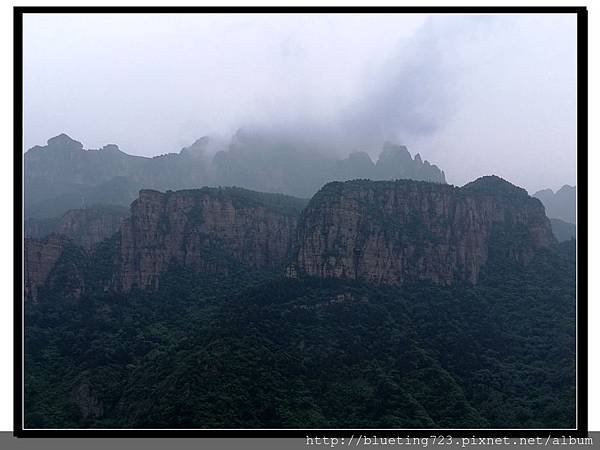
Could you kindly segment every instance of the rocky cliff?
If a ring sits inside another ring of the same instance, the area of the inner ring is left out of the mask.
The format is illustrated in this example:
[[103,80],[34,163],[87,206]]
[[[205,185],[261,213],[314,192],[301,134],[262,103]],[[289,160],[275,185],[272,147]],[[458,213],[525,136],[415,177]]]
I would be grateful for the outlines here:
[[135,286],[142,288],[156,288],[161,274],[172,265],[185,266],[194,270],[212,273],[228,273],[232,267],[239,265],[254,270],[282,270],[288,258],[292,238],[300,211],[305,202],[301,200],[276,194],[265,194],[234,188],[206,188],[198,190],[190,190],[164,193],[148,190],[141,191],[139,197],[131,206],[131,215],[122,225],[120,249],[121,263],[118,275],[118,288],[125,291]]
[[53,233],[63,235],[71,239],[77,244],[87,249],[91,249],[96,244],[110,237],[119,230],[122,221],[128,214],[128,209],[116,206],[100,206],[91,208],[70,210],[58,218],[44,219],[38,219],[30,218],[25,220],[25,237],[40,239]]
[[[537,252],[557,245],[540,200],[528,196],[527,192],[497,177],[484,177],[460,188],[443,184],[404,180],[332,182],[323,187],[308,203],[304,200],[277,194],[266,194],[238,188],[211,188],[165,192],[143,190],[132,204],[129,216],[123,219],[119,232],[86,250],[63,236],[52,235],[41,240],[27,239],[25,243],[25,293],[35,299],[41,286],[55,282],[69,287],[64,292],[77,299],[84,288],[128,292],[134,287],[153,290],[159,286],[161,276],[170,268],[183,267],[193,272],[234,276],[237,270],[258,271],[293,277],[345,278],[394,285],[417,281],[448,285],[458,282],[477,283],[482,268],[493,256],[506,264],[528,265]],[[95,229],[95,221],[90,221],[91,231]]]
[[330,183],[314,196],[302,214],[298,227],[293,263],[287,271],[290,276],[313,276],[327,278],[348,278],[386,284],[400,284],[412,281],[426,280],[436,284],[450,285],[458,280],[476,284],[482,266],[486,264],[491,251],[495,250],[519,264],[527,264],[538,249],[553,247],[556,242],[542,204],[536,199],[529,197],[525,191],[497,177],[483,177],[461,188],[445,185],[412,181],[374,182],[360,180],[343,183]]
[[83,250],[74,244],[71,240],[64,236],[52,234],[42,239],[25,238],[23,251],[24,255],[24,295],[26,299],[30,299],[34,302],[38,300],[40,288],[46,287],[53,287],[60,285],[59,291],[69,298],[79,298],[83,291],[85,282],[85,266],[82,262],[87,262],[87,256]]

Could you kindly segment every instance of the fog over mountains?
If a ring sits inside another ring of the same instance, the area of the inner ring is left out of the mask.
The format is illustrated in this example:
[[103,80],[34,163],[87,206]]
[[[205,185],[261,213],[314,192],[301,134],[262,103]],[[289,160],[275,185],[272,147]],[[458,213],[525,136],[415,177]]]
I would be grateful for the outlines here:
[[[64,134],[49,139],[46,146],[34,146],[25,155],[25,198],[26,236],[40,237],[86,223],[80,237],[74,229],[69,233],[84,241],[93,239],[94,234],[116,230],[125,210],[142,189],[170,190],[191,189],[207,186],[236,186],[264,192],[281,193],[307,199],[328,182],[358,179],[384,180],[407,179],[446,183],[445,172],[416,153],[413,157],[405,146],[387,142],[382,144],[378,158],[374,161],[367,152],[356,152],[337,158],[326,152],[314,140],[290,140],[289,136],[270,134],[258,131],[238,130],[229,141],[204,136],[176,153],[169,153],[151,158],[126,154],[116,144],[108,144],[99,149],[84,149],[81,143]],[[561,242],[575,237],[575,225],[576,187],[565,185],[555,193],[550,189],[540,190],[532,195],[541,200],[551,221],[554,233]],[[92,222],[96,228],[91,234],[88,228]]]
[[559,184],[575,184],[576,102],[576,18],[564,14],[482,15],[342,14],[232,14],[148,16],[86,15],[75,18],[58,14],[26,17],[24,43],[24,82],[25,150],[63,132],[83,142],[87,148],[99,148],[112,141],[128,154],[154,156],[186,147],[205,134],[225,136],[225,149],[238,128],[245,128],[292,142],[313,141],[329,159],[344,159],[349,152],[365,151],[376,161],[383,142],[399,142],[445,170],[448,183],[461,185],[492,172],[532,192]]
[[327,182],[364,178],[383,180],[396,179],[411,179],[445,183],[444,172],[417,154],[413,158],[405,146],[383,143],[378,159],[374,162],[366,152],[355,152],[342,159],[338,159],[304,143],[291,141],[279,137],[239,130],[232,138],[228,146],[216,152],[210,137],[203,137],[177,153],[171,153],[151,158],[128,155],[113,144],[107,145],[98,150],[85,150],[81,143],[64,134],[49,139],[47,146],[35,146],[25,154],[25,215],[29,218],[49,218],[58,216],[71,209],[87,208],[99,204],[128,206],[141,189],[171,190],[196,188],[204,186],[237,186],[267,192],[280,193],[308,198]]

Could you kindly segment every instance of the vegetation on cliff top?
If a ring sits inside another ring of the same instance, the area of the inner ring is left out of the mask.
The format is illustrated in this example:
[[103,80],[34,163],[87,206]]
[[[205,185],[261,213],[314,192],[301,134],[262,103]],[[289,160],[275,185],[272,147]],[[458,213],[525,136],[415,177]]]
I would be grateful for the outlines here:
[[287,215],[298,215],[308,202],[309,200],[282,194],[259,192],[233,186],[234,187],[205,187],[198,189],[194,189],[175,191],[168,191],[164,194],[168,197],[172,195],[186,195],[197,196],[208,195],[216,199],[231,200],[237,208],[242,208],[265,207]]

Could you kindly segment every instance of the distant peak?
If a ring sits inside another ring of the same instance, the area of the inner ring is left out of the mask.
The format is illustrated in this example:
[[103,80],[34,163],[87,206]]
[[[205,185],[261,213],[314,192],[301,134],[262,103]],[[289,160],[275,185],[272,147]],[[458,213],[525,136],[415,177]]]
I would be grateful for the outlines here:
[[514,186],[510,182],[496,175],[488,175],[477,178],[473,181],[466,184],[462,187],[490,186],[499,185],[509,185]]
[[67,148],[82,149],[83,145],[79,142],[73,139],[66,134],[63,133],[49,139],[48,139],[47,143],[48,147],[55,148]]
[[103,151],[113,151],[120,152],[118,145],[114,144],[107,144],[100,149]]
[[576,188],[577,187],[566,184],[562,186],[556,193],[562,192],[566,192],[575,191]]
[[498,176],[494,175],[487,175],[479,178],[463,186],[462,189],[477,192],[496,194],[515,194],[529,196],[526,190],[517,186]]
[[203,136],[195,141],[193,144],[187,147],[183,148],[180,152],[181,155],[187,155],[197,157],[204,156],[207,148],[210,142],[210,138],[207,136]]
[[552,189],[548,188],[547,189],[543,189],[536,192],[535,192],[534,196],[543,195],[554,195],[554,191]]
[[380,164],[392,160],[397,160],[404,161],[413,160],[406,146],[392,143],[393,142],[385,142],[383,145],[382,150],[379,156],[378,163]]

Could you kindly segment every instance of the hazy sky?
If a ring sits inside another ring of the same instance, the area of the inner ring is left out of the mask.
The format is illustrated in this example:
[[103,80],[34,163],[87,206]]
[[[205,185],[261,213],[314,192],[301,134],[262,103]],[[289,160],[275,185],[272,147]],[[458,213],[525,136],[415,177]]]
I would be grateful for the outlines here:
[[397,141],[445,170],[448,182],[460,185],[484,174],[497,174],[531,191],[576,183],[576,15],[325,15],[131,15],[26,15],[24,19],[24,57],[25,149],[45,141],[63,131],[92,149],[114,142],[126,153],[150,156],[179,150],[204,135],[230,136],[239,126],[316,141],[324,150],[342,154],[363,149],[376,157],[384,140]]

